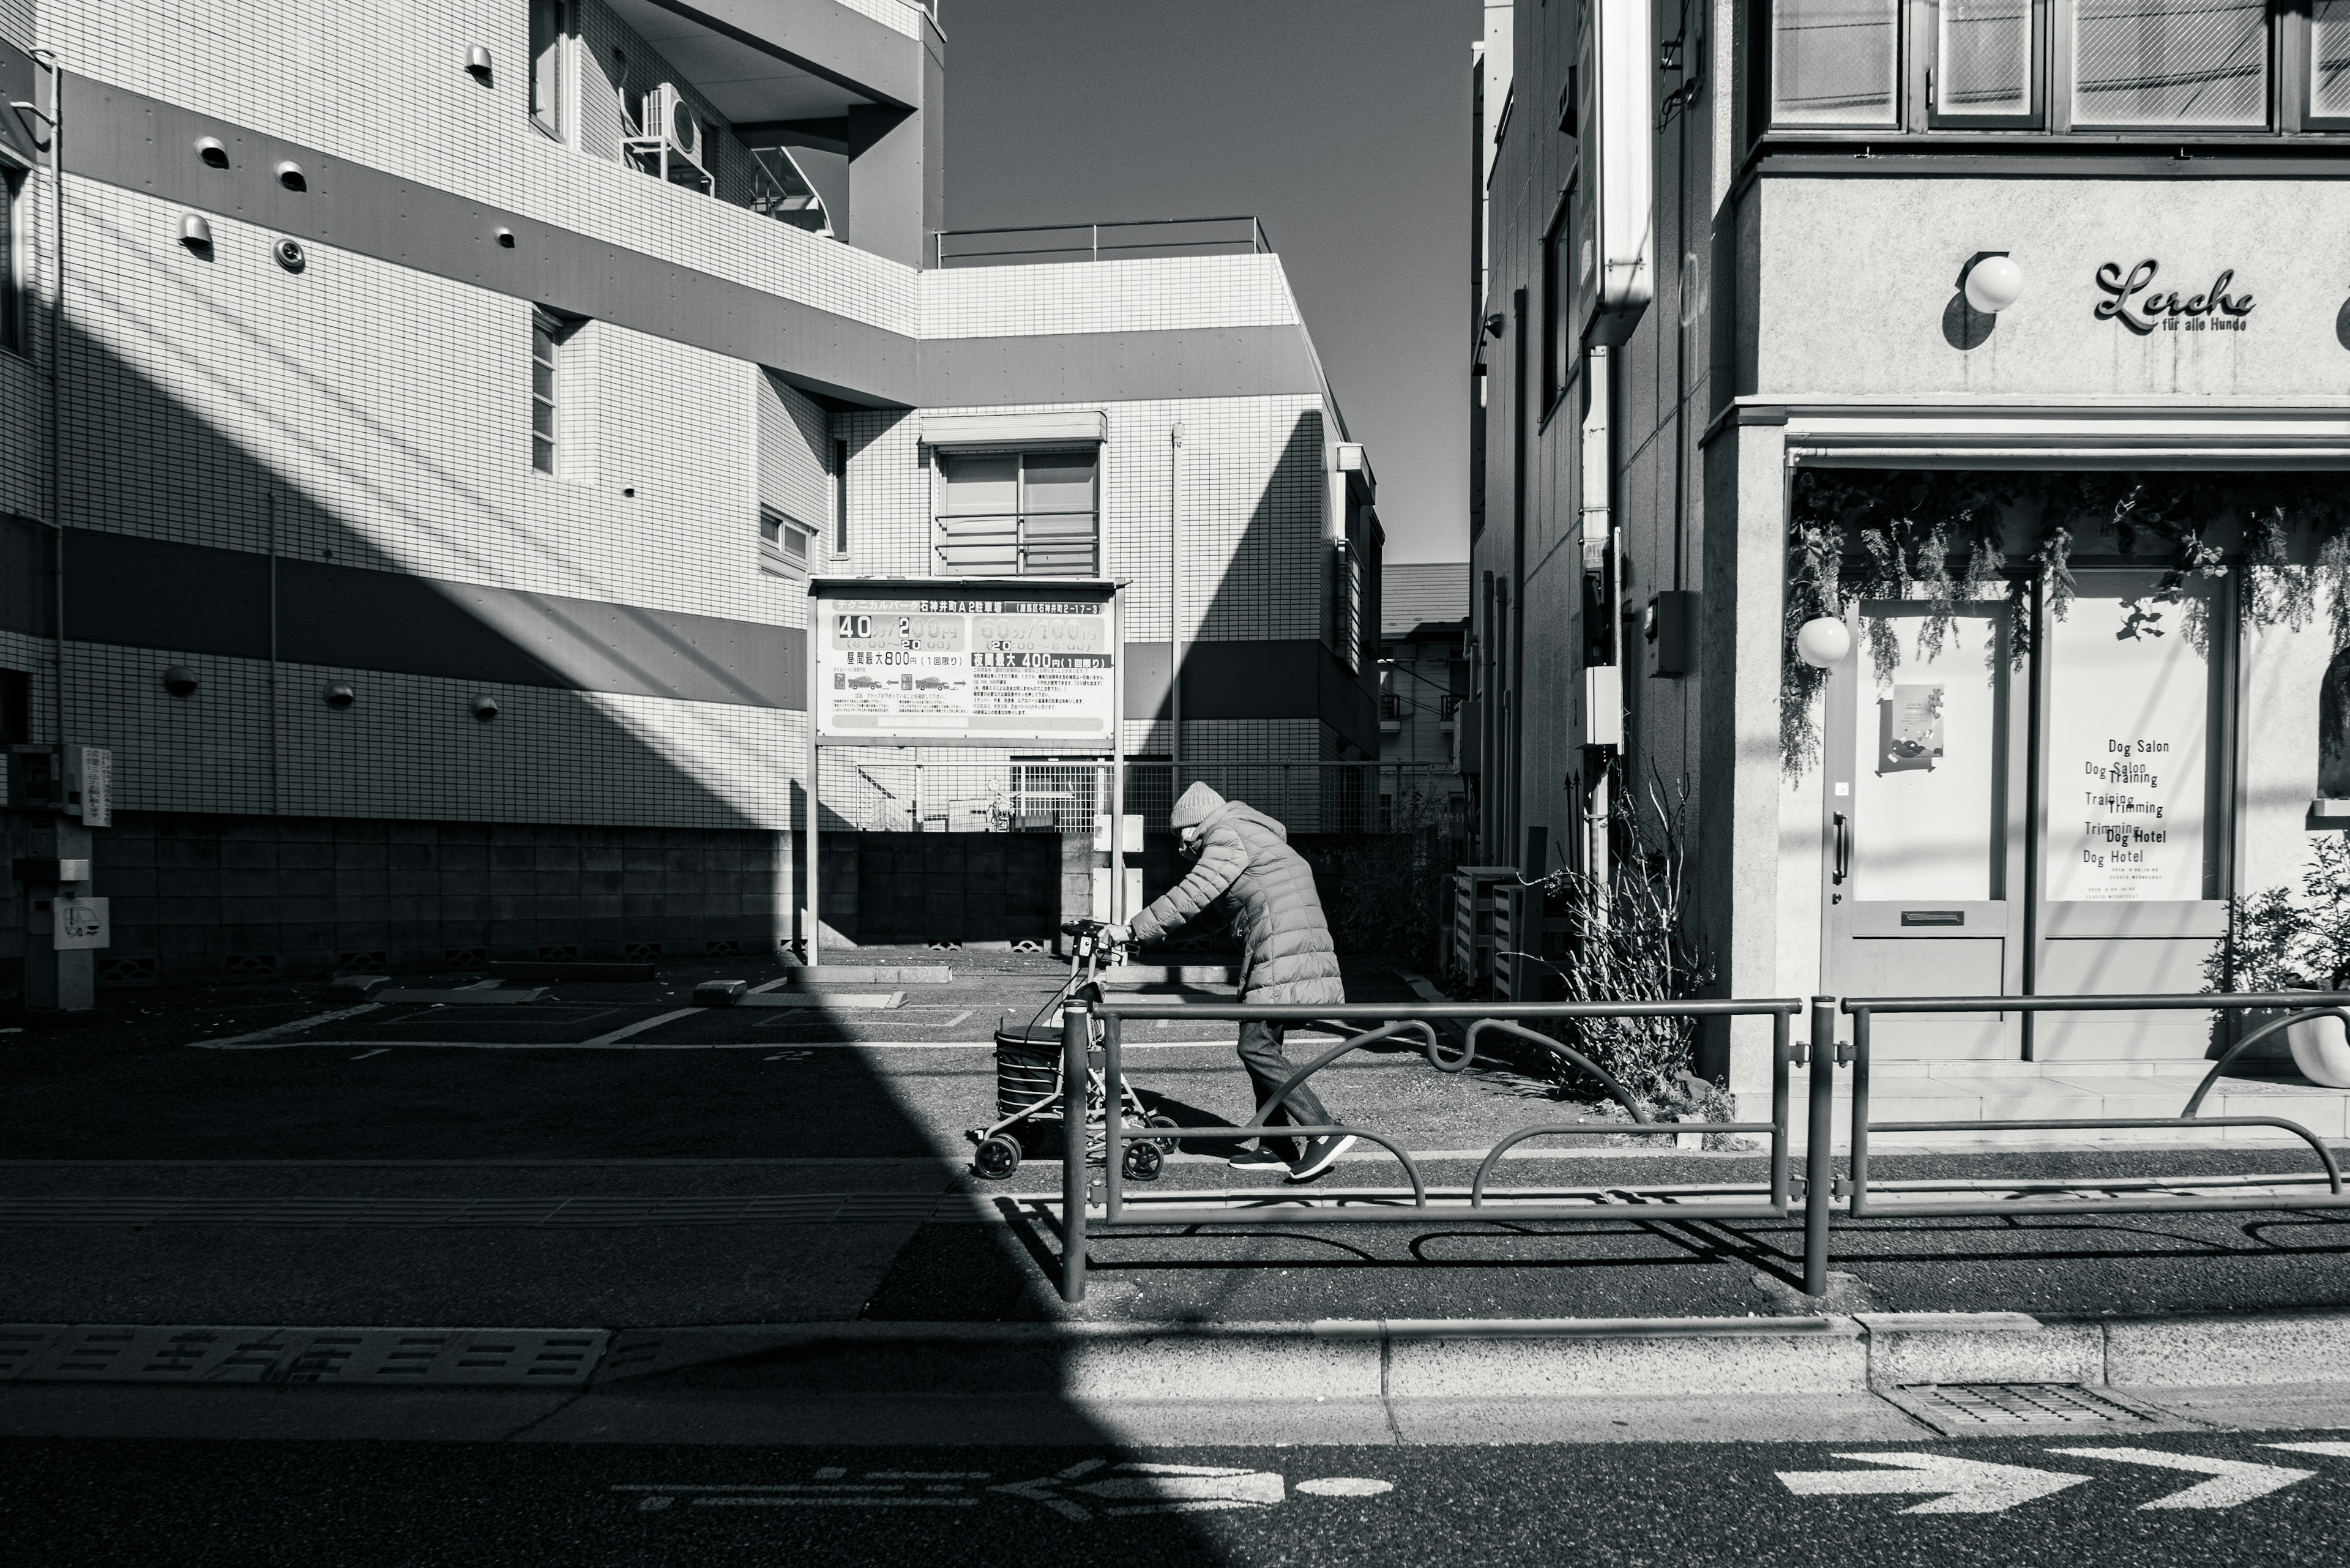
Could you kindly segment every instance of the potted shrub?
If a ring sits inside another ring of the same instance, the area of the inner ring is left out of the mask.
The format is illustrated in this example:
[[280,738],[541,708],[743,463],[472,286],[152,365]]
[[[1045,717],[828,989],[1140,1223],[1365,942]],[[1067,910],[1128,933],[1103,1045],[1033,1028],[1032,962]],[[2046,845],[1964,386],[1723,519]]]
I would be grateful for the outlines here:
[[[2298,885],[2273,888],[2230,902],[2230,938],[2206,961],[2207,989],[2215,992],[2341,992],[2350,983],[2350,837],[2328,835],[2314,841],[2313,857]],[[2285,1031],[2293,1060],[2306,1077],[2327,1087],[2350,1088],[2350,1036],[2340,1018],[2320,1018],[2289,1025]]]

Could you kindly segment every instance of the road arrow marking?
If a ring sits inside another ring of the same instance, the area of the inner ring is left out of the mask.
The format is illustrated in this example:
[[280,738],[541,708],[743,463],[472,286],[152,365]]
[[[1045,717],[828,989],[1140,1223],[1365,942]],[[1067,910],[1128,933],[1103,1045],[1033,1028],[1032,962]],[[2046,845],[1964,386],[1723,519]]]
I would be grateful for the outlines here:
[[2139,1505],[2140,1510],[2214,1510],[2230,1508],[2310,1478],[2316,1471],[2152,1449],[2131,1448],[2103,1449],[2070,1448],[2047,1450],[2070,1457],[2112,1460],[2208,1474],[2210,1480]]
[[1927,1453],[1836,1453],[1838,1459],[1901,1468],[1895,1469],[1794,1472],[1776,1472],[1790,1491],[1801,1496],[1930,1493],[1943,1494],[1901,1511],[1912,1514],[1995,1513],[2085,1482],[2089,1477]]
[[2296,1443],[2274,1443],[2260,1445],[2266,1448],[2332,1457],[2350,1458],[2350,1442],[2337,1441],[2314,1441]]
[[1113,1475],[1068,1489],[1103,1499],[1128,1503],[1105,1511],[1110,1514],[1240,1509],[1276,1505],[1284,1500],[1284,1480],[1280,1473],[1232,1469],[1161,1464],[1132,1463],[1118,1466]]

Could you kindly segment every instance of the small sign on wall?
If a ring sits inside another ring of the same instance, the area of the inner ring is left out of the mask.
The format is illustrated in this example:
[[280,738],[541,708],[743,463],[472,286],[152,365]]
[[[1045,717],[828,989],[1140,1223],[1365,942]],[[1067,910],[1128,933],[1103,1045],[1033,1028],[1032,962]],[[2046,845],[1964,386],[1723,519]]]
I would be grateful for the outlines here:
[[110,947],[109,899],[103,898],[60,898],[53,900],[53,947],[59,950],[102,949]]
[[111,826],[111,750],[88,746],[66,747],[67,778],[67,811],[79,816],[85,827]]

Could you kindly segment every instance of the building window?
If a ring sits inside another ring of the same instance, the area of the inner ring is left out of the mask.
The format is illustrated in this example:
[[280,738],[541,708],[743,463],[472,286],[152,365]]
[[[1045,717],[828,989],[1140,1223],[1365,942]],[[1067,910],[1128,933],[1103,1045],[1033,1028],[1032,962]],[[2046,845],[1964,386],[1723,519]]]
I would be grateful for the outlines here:
[[1546,415],[1563,393],[1568,367],[1574,362],[1568,340],[1574,332],[1572,308],[1566,295],[1571,276],[1569,201],[1563,200],[1544,241],[1542,255],[1542,413]]
[[[1768,59],[1758,66],[1758,93],[1773,128],[1847,131],[1994,129],[2149,132],[2259,130],[2339,131],[2350,129],[2350,0],[2312,0],[2288,6],[2241,0],[2189,5],[2176,0],[1946,0],[1907,9],[1893,0],[1757,0],[1769,7]],[[1904,109],[1908,103],[1925,106],[1922,126]],[[1918,36],[1904,39],[1905,16],[1914,17]]]
[[2039,37],[2035,0],[1942,0],[1937,8],[1929,88],[1929,109],[1934,125],[1964,126],[2034,123],[2040,109],[2037,92]]
[[560,139],[563,133],[560,116],[562,53],[565,34],[563,0],[529,0],[529,111],[532,123],[549,136]]
[[551,475],[557,472],[556,415],[559,389],[557,358],[565,324],[548,312],[534,308],[532,321],[532,441],[533,468]]
[[1439,697],[1439,717],[1440,722],[1452,722],[1465,701],[1465,697],[1456,693],[1445,693]]
[[1401,697],[1395,692],[1382,692],[1378,699],[1378,715],[1383,721],[1399,722],[1405,716]]
[[946,576],[1098,576],[1097,452],[1090,450],[1020,453],[948,453],[943,456],[943,504],[939,518],[938,555]]
[[2268,6],[2265,0],[2228,0],[2220,4],[2178,5],[2178,0],[2074,0],[2073,121],[2077,125],[2168,127],[2200,126],[2258,127],[2266,125],[2268,100]]
[[774,508],[762,505],[760,518],[760,554],[762,569],[773,575],[804,578],[811,567],[817,531]]
[[837,439],[832,442],[834,494],[834,554],[844,557],[849,553],[848,461],[848,442],[845,440]]
[[1899,0],[1774,0],[1772,9],[1770,96],[1773,123],[1793,126],[1889,126],[1896,122]]
[[23,354],[27,348],[27,308],[24,265],[20,254],[26,176],[21,171],[7,170],[0,174],[0,347]]

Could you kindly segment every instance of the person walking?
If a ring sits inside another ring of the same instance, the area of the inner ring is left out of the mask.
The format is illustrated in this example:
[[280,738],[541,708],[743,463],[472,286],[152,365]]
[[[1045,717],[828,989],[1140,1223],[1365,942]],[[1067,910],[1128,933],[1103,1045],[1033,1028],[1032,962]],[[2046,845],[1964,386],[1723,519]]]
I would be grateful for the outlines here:
[[[1337,1004],[1345,1002],[1340,969],[1310,867],[1287,843],[1284,825],[1243,803],[1226,800],[1203,782],[1194,782],[1180,796],[1170,815],[1183,856],[1197,862],[1186,877],[1110,935],[1120,942],[1149,942],[1199,918],[1217,898],[1229,894],[1232,929],[1243,954],[1239,991],[1241,1002],[1280,1004]],[[1282,1023],[1251,1019],[1241,1024],[1236,1054],[1253,1081],[1260,1120],[1269,1126],[1333,1127],[1337,1125],[1309,1085],[1301,1084],[1268,1110],[1272,1096],[1295,1069],[1284,1054]],[[1264,1139],[1230,1160],[1236,1168],[1286,1164],[1290,1181],[1308,1181],[1326,1173],[1355,1139],[1342,1133],[1292,1139]],[[1293,1149],[1286,1158],[1274,1146],[1276,1141]]]

